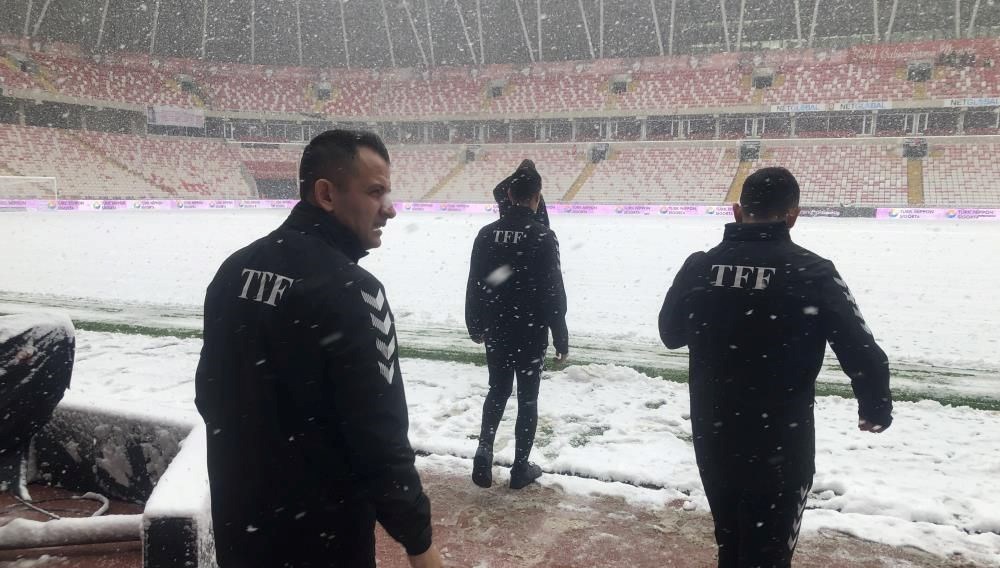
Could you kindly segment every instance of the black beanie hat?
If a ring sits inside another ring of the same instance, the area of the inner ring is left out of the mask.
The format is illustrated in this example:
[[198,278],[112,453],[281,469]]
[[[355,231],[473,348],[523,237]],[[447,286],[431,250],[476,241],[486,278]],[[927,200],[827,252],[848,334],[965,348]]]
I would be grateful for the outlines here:
[[537,171],[533,162],[529,159],[524,159],[512,175],[502,182],[506,185],[514,202],[519,202],[530,198],[541,191],[542,187],[542,179],[540,175]]

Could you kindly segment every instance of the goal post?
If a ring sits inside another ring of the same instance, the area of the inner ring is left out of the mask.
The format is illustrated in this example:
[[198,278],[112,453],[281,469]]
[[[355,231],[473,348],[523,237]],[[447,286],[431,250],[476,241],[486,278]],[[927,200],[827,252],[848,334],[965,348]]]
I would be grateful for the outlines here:
[[42,176],[12,176],[0,175],[0,199],[59,199],[57,178]]

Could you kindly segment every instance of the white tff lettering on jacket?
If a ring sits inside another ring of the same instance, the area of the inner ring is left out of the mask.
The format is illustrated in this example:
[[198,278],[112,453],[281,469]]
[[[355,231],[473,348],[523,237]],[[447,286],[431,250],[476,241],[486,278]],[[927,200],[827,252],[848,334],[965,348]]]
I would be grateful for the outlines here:
[[[244,268],[242,274],[245,279],[241,294],[237,297],[243,299],[275,306],[287,289],[291,287],[294,282],[292,278],[270,272]],[[256,295],[250,296],[254,291]]]

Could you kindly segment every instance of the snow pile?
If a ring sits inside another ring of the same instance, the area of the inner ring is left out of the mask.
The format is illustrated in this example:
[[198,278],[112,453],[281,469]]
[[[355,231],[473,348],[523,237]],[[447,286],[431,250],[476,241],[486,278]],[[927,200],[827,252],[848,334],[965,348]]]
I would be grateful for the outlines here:
[[65,314],[38,311],[30,313],[0,316],[0,343],[4,343],[14,337],[24,334],[29,331],[33,332],[27,339],[36,341],[42,338],[47,338],[50,342],[74,336],[74,327],[72,322]]
[[210,516],[210,501],[207,466],[206,461],[207,449],[204,423],[196,425],[182,443],[181,449],[158,482],[146,504],[144,511],[144,517],[195,517]]
[[67,557],[55,556],[44,554],[37,558],[29,559],[21,559],[5,562],[0,562],[0,567],[5,568],[45,568],[61,566],[69,566],[69,560]]
[[194,405],[194,377],[201,348],[201,340],[88,332],[82,331],[78,333],[74,371],[74,388],[67,392],[62,404],[84,412],[105,410],[112,411],[117,415],[147,419],[190,427],[200,420]]
[[[851,529],[851,534],[889,544],[908,543],[943,556],[959,550],[969,557],[1000,564],[1000,538],[997,514],[1000,504],[995,481],[1000,475],[1000,421],[996,412],[944,406],[934,402],[897,403],[893,427],[881,435],[858,432],[856,401],[835,397],[817,399],[817,476],[804,527],[806,531]],[[633,502],[657,506],[686,499],[686,508],[708,511],[690,442],[687,386],[651,378],[627,368],[590,364],[547,374],[540,388],[538,433],[532,458],[547,470],[593,477],[606,482],[555,475],[545,476],[543,482],[574,492],[620,495]],[[87,355],[77,366],[78,393],[87,393],[98,404],[113,398],[128,404],[195,420],[193,376],[200,348],[198,341],[80,332],[78,344]],[[485,368],[464,364],[407,359],[401,361],[410,409],[410,438],[417,449],[468,473],[476,445],[488,377]],[[502,463],[513,461],[516,402],[512,397],[497,437],[495,458]],[[187,484],[195,496],[200,486],[193,473]],[[182,509],[196,509],[199,501],[185,499]]]
[[17,518],[0,528],[0,540],[6,548],[22,549],[108,542],[135,541],[140,540],[142,519],[141,515],[110,515],[99,517],[72,518],[44,521],[36,521]]
[[206,459],[207,445],[204,422],[198,421],[183,443],[181,449],[157,484],[144,509],[143,522],[147,528],[155,518],[178,518],[191,519],[195,525],[197,541],[189,544],[196,547],[198,566],[202,568],[212,568],[215,564],[215,550],[212,535],[211,502]]

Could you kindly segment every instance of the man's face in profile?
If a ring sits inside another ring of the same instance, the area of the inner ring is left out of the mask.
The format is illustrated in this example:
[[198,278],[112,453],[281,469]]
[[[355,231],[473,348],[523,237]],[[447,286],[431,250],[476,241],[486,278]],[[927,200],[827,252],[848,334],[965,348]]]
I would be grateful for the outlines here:
[[361,147],[353,163],[353,170],[345,173],[339,187],[335,187],[331,193],[332,210],[330,213],[342,224],[351,230],[356,236],[365,250],[381,247],[382,229],[390,219],[395,217],[396,213],[390,197],[391,187],[389,164],[375,151],[367,147]]

